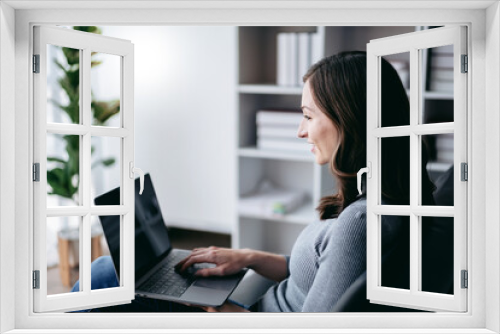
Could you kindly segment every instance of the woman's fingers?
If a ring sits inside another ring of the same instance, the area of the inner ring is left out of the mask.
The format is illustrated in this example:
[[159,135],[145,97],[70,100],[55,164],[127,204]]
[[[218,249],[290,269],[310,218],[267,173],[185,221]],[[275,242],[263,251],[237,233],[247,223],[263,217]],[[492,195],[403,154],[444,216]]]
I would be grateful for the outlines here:
[[214,276],[224,276],[224,271],[223,267],[221,267],[217,266],[219,267],[210,268],[206,268],[200,269],[196,271],[195,276],[205,277]]

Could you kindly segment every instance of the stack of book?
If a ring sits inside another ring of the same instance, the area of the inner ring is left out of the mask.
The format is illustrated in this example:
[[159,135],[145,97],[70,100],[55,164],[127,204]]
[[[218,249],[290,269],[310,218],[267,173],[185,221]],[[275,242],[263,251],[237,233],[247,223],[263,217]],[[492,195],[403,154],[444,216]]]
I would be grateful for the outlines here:
[[449,45],[431,49],[432,53],[430,55],[430,76],[428,81],[429,85],[428,87],[429,91],[442,92],[453,92],[454,87],[453,82],[454,75],[453,66],[453,45]]
[[316,33],[278,33],[277,36],[277,85],[282,86],[298,86],[302,85],[302,78],[306,73],[310,66],[322,58],[323,54],[323,46],[320,34]]
[[454,157],[454,134],[441,134],[436,136],[436,150],[437,152],[436,159],[438,162],[453,163]]
[[311,148],[306,139],[298,138],[298,127],[303,117],[302,112],[298,111],[266,110],[259,110],[256,115],[257,141],[257,148],[265,150],[293,151],[304,152],[309,151]]

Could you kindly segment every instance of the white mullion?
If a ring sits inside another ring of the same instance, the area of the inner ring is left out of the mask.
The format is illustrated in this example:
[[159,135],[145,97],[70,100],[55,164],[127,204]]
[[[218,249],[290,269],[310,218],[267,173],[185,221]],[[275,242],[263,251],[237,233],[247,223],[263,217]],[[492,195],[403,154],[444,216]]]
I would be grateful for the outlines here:
[[33,250],[33,270],[40,270],[40,289],[34,290],[34,308],[36,312],[44,310],[47,293],[47,261],[46,256],[47,252],[46,237],[47,220],[46,216],[47,204],[47,180],[46,176],[47,156],[46,143],[47,137],[46,126],[47,84],[46,80],[47,76],[47,47],[39,28],[35,26],[34,35],[34,53],[40,55],[40,73],[33,75],[34,91],[34,115],[33,162],[40,164],[40,182],[33,182],[33,192],[34,196],[33,201],[34,207],[33,218],[34,238],[35,244]]
[[84,216],[88,213],[91,213],[93,215],[122,215],[130,212],[131,208],[126,206],[93,206],[89,208],[85,207],[75,206],[69,206],[67,207],[55,207],[47,208],[46,215],[48,217],[53,217],[76,216]]
[[445,122],[447,123],[442,123],[424,124],[416,125],[412,127],[412,132],[418,135],[430,135],[441,134],[454,133],[455,127],[454,122]]
[[411,127],[409,126],[398,126],[394,127],[380,127],[376,129],[373,130],[373,135],[380,138],[408,136],[412,131]]
[[372,178],[367,180],[371,187],[368,188],[367,197],[367,297],[369,298],[370,294],[380,283],[380,258],[379,254],[380,246],[380,229],[379,216],[373,213],[373,209],[379,202],[380,185],[378,172],[379,168],[379,155],[380,148],[379,144],[380,140],[373,135],[374,131],[380,126],[380,99],[379,95],[380,87],[380,78],[379,74],[380,68],[380,58],[373,54],[370,43],[367,46],[367,78],[368,82],[375,82],[378,84],[367,85],[367,163],[371,161]]
[[130,134],[130,130],[129,129],[119,128],[115,128],[96,126],[91,126],[90,131],[91,135],[93,136],[114,137],[125,137],[129,135]]
[[[412,48],[410,51],[410,126],[413,128],[410,137],[410,207],[415,207],[419,204],[418,200],[420,192],[419,187],[420,174],[421,170],[419,150],[419,136],[413,131],[417,126],[419,122],[419,110],[422,93],[420,89],[420,83],[419,56],[418,49]],[[419,237],[419,218],[414,214],[410,214],[410,290],[412,293],[418,291],[420,272],[420,260],[421,256],[420,247],[418,243]]]
[[80,184],[83,191],[82,202],[86,212],[83,218],[83,227],[80,242],[81,255],[80,270],[80,278],[83,283],[83,287],[82,291],[89,294],[91,290],[91,274],[90,270],[91,262],[91,222],[90,207],[92,202],[91,195],[91,136],[90,131],[92,113],[91,112],[91,80],[90,76],[91,66],[91,50],[88,48],[83,48],[83,58],[80,69],[82,81],[80,82],[81,90],[81,110],[82,124],[87,130],[83,137],[83,152],[81,162],[82,167],[80,177]]
[[[461,181],[460,176],[460,163],[468,163],[469,170],[468,175],[471,176],[471,163],[469,163],[467,153],[467,78],[469,74],[461,73],[461,54],[468,54],[466,41],[467,37],[467,27],[461,27],[454,44],[454,117],[456,129],[456,134],[454,137],[454,164],[455,168],[454,179],[454,202],[456,213],[454,221],[454,275],[455,279],[454,284],[455,287],[454,292],[455,296],[463,301],[461,306],[463,310],[467,310],[467,289],[460,289],[460,270],[468,270],[467,257],[467,190],[468,182]],[[469,67],[468,71],[471,72],[472,61],[469,60]],[[474,274],[469,271],[469,279]]]
[[415,214],[419,216],[436,217],[454,217],[455,213],[454,207],[450,206],[419,206],[413,207],[409,206],[389,205],[378,205],[373,208],[373,213],[380,215],[410,216],[410,212]]
[[408,126],[386,127],[380,128],[373,130],[373,134],[377,137],[382,138],[395,137],[408,136],[413,133],[414,134],[420,135],[441,134],[454,133],[455,126],[453,122],[448,122],[446,123],[422,124],[418,125]]
[[87,126],[76,124],[51,123],[48,123],[46,127],[48,133],[51,133],[65,135],[78,135],[82,136],[88,133],[89,129]]

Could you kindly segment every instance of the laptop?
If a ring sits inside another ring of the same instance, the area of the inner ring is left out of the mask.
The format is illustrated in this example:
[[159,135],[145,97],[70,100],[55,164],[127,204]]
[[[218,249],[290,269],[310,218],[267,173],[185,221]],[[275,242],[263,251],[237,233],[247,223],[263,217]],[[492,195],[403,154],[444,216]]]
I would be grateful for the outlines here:
[[[215,265],[211,264],[197,264],[190,268],[187,273],[182,275],[176,272],[174,268],[177,263],[189,255],[191,251],[172,248],[169,238],[168,233],[152,183],[150,175],[146,174],[144,180],[144,190],[142,195],[138,195],[139,179],[136,180],[135,209],[135,294],[142,297],[207,306],[220,306],[225,302],[245,274],[245,269],[236,275],[221,277],[198,278],[194,276],[194,271]],[[118,278],[120,271],[120,216],[99,216]],[[120,189],[116,188],[94,199],[96,205],[120,205]]]

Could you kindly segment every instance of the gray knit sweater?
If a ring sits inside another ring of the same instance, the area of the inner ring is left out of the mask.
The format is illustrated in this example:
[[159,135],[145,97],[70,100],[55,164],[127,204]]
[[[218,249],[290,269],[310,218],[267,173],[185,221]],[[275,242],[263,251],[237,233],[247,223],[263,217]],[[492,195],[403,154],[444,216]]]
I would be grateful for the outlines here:
[[270,289],[260,301],[258,307],[259,311],[268,312],[329,312],[349,286],[366,270],[366,198],[361,198],[351,204],[335,219],[315,221],[307,226],[302,232],[294,244],[289,261],[289,277]]

